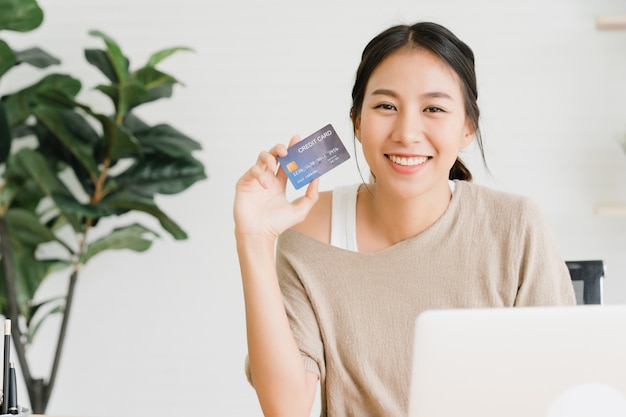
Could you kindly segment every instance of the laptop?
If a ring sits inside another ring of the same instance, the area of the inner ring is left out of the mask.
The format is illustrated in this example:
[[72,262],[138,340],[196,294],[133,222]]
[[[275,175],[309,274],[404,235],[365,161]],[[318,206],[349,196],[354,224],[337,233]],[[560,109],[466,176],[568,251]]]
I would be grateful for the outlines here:
[[581,305],[564,307],[531,307],[445,310],[432,310],[421,313],[415,323],[412,372],[409,399],[409,417],[593,417],[626,417],[626,305]]

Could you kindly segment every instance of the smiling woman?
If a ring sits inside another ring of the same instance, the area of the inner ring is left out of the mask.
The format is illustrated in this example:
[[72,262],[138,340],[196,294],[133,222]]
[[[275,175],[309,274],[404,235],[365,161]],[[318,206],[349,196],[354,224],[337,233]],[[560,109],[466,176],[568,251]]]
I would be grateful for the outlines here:
[[471,49],[443,26],[428,22],[391,27],[374,38],[365,48],[353,88],[351,115],[354,131],[374,178],[373,182],[339,187],[329,192],[318,193],[316,180],[309,185],[305,195],[290,203],[285,196],[286,176],[277,166],[277,159],[286,155],[287,149],[282,143],[259,155],[256,163],[238,180],[233,213],[246,310],[249,361],[248,378],[254,384],[261,407],[267,415],[309,415],[315,395],[316,383],[320,383],[322,415],[347,415],[406,416],[413,322],[419,313],[428,309],[576,304],[569,273],[537,206],[528,199],[472,184],[471,174],[458,157],[460,151],[476,139],[482,149],[479,127],[474,59]]

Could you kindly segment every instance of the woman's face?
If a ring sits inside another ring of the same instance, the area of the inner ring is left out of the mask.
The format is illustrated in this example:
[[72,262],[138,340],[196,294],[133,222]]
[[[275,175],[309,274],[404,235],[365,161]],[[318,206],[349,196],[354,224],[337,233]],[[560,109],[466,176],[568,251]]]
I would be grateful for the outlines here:
[[457,74],[434,54],[422,48],[402,48],[384,59],[373,72],[367,84],[361,112],[355,123],[355,135],[362,145],[364,156],[379,186],[388,187],[407,197],[423,193],[436,187],[448,187],[447,183],[449,172],[457,157],[459,151],[471,143],[474,131],[465,113],[463,92]]

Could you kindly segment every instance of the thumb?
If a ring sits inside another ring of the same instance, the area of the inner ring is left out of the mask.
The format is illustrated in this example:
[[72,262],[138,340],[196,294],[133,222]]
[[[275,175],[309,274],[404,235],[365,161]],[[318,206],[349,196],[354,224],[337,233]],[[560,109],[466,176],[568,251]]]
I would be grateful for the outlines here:
[[299,221],[303,221],[313,206],[317,201],[319,197],[318,187],[319,183],[319,178],[317,178],[308,185],[305,195],[298,198],[291,203],[296,210],[296,215]]

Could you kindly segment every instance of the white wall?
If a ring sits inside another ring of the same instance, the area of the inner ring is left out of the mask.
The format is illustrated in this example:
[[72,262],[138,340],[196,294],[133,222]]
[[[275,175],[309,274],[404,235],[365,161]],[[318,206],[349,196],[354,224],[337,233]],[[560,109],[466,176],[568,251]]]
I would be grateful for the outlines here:
[[[253,391],[243,377],[243,359],[246,351],[242,296],[233,239],[231,209],[235,180],[254,160],[258,151],[297,134],[307,135],[330,121],[350,148],[352,140],[348,114],[353,77],[363,46],[374,35],[391,24],[430,19],[446,25],[472,46],[476,54],[484,134],[492,177],[486,176],[473,149],[466,156],[482,184],[534,197],[545,212],[566,259],[604,259],[607,265],[606,303],[626,303],[626,219],[594,216],[594,204],[609,200],[626,201],[626,156],[616,141],[626,133],[626,32],[596,32],[594,21],[598,14],[626,12],[622,0],[472,0],[403,1],[179,0],[175,2],[160,0],[41,0],[47,19],[37,32],[21,35],[0,34],[16,48],[38,45],[64,60],[62,69],[83,78],[87,90],[102,80],[95,69],[84,62],[82,48],[102,46],[98,39],[87,36],[88,29],[100,29],[118,41],[134,63],[142,62],[155,50],[181,44],[196,48],[196,54],[182,53],[169,59],[163,67],[184,82],[172,100],[150,106],[142,115],[151,122],[167,121],[202,142],[205,150],[197,155],[206,163],[211,178],[177,197],[161,199],[164,209],[190,233],[189,241],[175,242],[165,234],[147,254],[111,253],[95,258],[82,272],[59,379],[48,413],[79,416],[218,415],[260,415]],[[48,326],[31,355],[41,373],[46,372],[54,327]],[[353,160],[322,179],[322,188],[359,180]],[[0,86],[4,93],[37,73],[20,69]],[[53,293],[66,285],[61,278],[49,281],[44,292]],[[85,92],[84,100],[100,102],[94,93]]]

